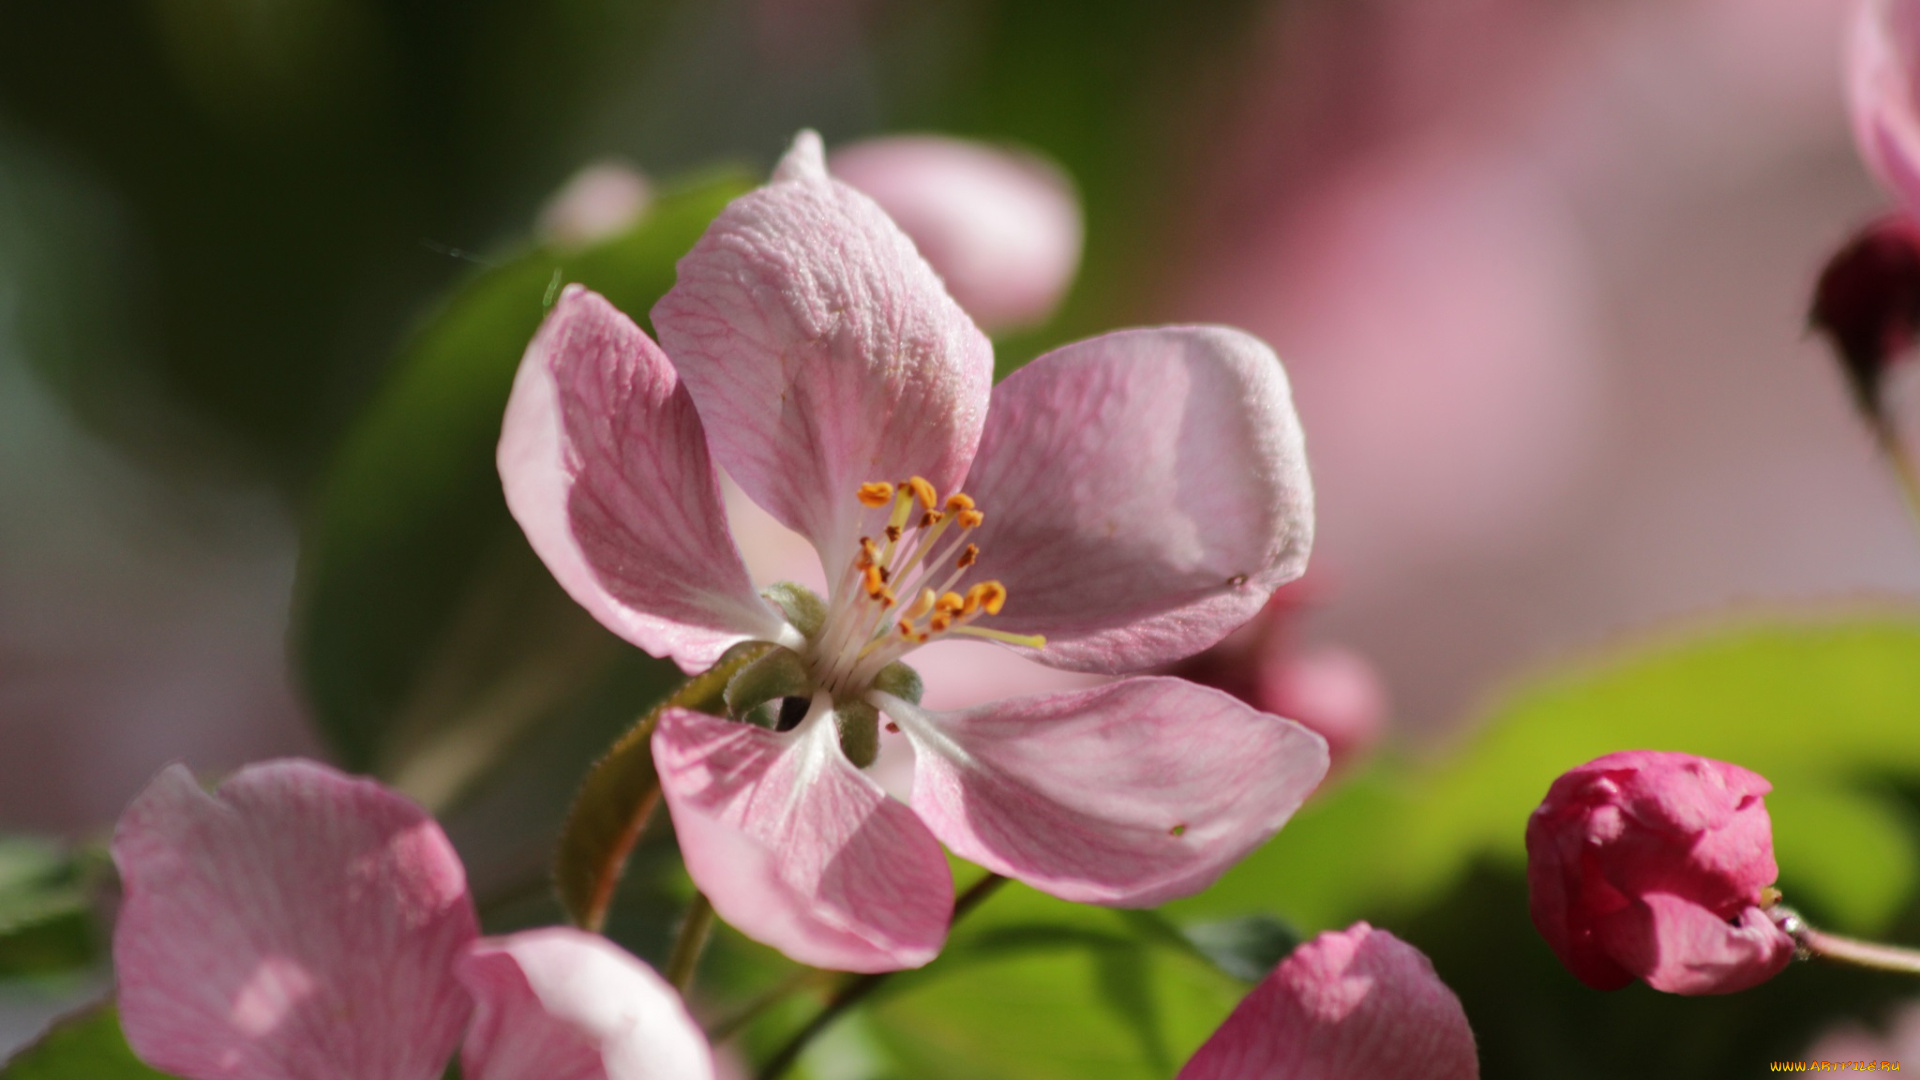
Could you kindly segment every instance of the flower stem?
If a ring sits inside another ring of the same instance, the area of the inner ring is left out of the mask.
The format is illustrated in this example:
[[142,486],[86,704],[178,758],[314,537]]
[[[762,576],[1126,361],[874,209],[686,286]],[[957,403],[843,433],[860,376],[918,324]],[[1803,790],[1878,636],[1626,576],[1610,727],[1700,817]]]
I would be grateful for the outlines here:
[[1820,959],[1880,971],[1920,975],[1920,950],[1863,941],[1814,929],[1793,909],[1776,904],[1767,911],[1777,925],[1793,939],[1803,957]]
[[711,903],[703,893],[696,891],[684,916],[664,973],[668,981],[683,994],[691,984],[701,956],[709,939],[714,919],[714,911]]
[[[776,1080],[795,1064],[802,1053],[811,1042],[843,1014],[869,996],[894,974],[890,971],[849,977],[815,1016],[782,1047],[758,1072],[755,1080]],[[956,900],[950,925],[956,924],[969,912],[994,893],[1008,879],[989,872]]]
[[1916,526],[1920,528],[1920,470],[1899,435],[1891,418],[1880,418],[1872,423],[1877,442],[1892,470],[1902,493],[1904,502]]

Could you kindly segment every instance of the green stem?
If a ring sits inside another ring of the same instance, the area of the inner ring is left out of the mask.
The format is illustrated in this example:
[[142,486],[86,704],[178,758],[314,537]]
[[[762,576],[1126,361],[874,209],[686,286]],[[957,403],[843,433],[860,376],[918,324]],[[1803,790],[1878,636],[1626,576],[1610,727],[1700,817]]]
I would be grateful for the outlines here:
[[709,939],[715,915],[711,903],[703,893],[696,892],[685,914],[664,974],[667,980],[684,995],[693,980],[700,958]]
[[[810,1043],[847,1011],[868,997],[892,976],[892,971],[850,977],[811,1020],[784,1045],[759,1071],[756,1080],[777,1080],[791,1068]],[[956,901],[950,925],[956,924],[969,912],[994,893],[1007,879],[997,874],[989,873],[973,885]]]
[[710,1042],[717,1044],[737,1033],[769,1009],[778,1004],[794,993],[818,983],[832,980],[834,973],[812,968],[799,968],[780,981],[750,1000],[734,1012],[711,1025],[705,1030]]
[[1920,976],[1920,950],[1863,941],[1821,931],[1811,926],[1793,909],[1777,904],[1766,910],[1768,914],[1782,930],[1792,937],[1803,956],[1875,970]]

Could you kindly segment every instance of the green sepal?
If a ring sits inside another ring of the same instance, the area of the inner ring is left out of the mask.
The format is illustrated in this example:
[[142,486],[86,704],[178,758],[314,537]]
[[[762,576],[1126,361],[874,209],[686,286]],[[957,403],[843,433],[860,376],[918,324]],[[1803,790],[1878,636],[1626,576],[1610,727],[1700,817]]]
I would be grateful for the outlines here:
[[790,582],[778,582],[761,591],[762,596],[780,608],[790,624],[809,640],[817,639],[824,628],[827,614],[827,605],[818,595],[803,586]]
[[879,713],[874,706],[862,700],[854,699],[843,702],[835,702],[835,710],[839,737],[842,749],[849,761],[858,768],[866,768],[876,759],[879,747],[878,737]]
[[916,670],[900,661],[895,661],[882,668],[873,681],[872,688],[917,705],[921,702],[924,691],[924,681]]
[[813,692],[811,676],[804,661],[788,648],[775,646],[755,660],[741,668],[727,684],[724,694],[726,708],[730,718],[757,723],[770,728],[773,723],[761,706],[790,697],[809,698]]

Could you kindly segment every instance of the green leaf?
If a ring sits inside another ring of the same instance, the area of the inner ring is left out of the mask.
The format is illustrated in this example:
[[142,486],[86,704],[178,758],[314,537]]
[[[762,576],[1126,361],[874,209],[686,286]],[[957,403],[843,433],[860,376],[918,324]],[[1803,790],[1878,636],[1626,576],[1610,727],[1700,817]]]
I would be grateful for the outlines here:
[[1198,923],[1183,928],[1183,933],[1196,949],[1227,974],[1247,982],[1256,982],[1264,978],[1300,944],[1301,938],[1297,930],[1282,920],[1264,912],[1234,918]]
[[40,1039],[18,1052],[0,1070],[0,1080],[166,1080],[167,1076],[144,1065],[131,1053],[121,1032],[115,1007],[109,1002],[56,1022]]
[[650,739],[659,718],[668,707],[682,707],[724,716],[728,682],[772,647],[760,641],[736,645],[710,670],[690,680],[650,710],[595,763],[582,784],[559,837],[553,871],[555,886],[566,913],[576,924],[596,932],[602,928],[626,861],[659,800],[659,782],[651,756]]
[[93,905],[96,860],[78,856],[55,842],[25,837],[0,837],[0,976],[40,975],[86,968],[98,961],[100,952]]
[[1230,872],[1207,894],[1169,906],[1183,920],[1258,910],[1279,910],[1310,929],[1341,926],[1356,918],[1415,909],[1452,886],[1481,853],[1510,868],[1524,865],[1524,823],[1554,778],[1567,769],[1612,751],[1638,748],[1683,751],[1738,763],[1770,778],[1784,891],[1816,920],[1859,933],[1879,932],[1909,895],[1920,870],[1910,817],[1893,799],[1874,796],[1891,782],[1920,781],[1920,740],[1913,737],[1920,710],[1920,623],[1903,617],[1741,627],[1641,648],[1632,654],[1546,679],[1516,693],[1455,756],[1427,768],[1389,760],[1309,804],[1275,840]]
[[576,254],[531,250],[478,274],[453,294],[407,343],[389,384],[353,429],[325,478],[304,540],[295,621],[296,656],[322,732],[346,766],[384,773],[431,806],[447,802],[489,761],[626,646],[601,629],[554,584],[507,513],[493,459],[502,415],[519,360],[560,283],[583,282],[644,323],[647,310],[674,282],[674,264],[745,182],[728,177],[665,194],[634,231]]

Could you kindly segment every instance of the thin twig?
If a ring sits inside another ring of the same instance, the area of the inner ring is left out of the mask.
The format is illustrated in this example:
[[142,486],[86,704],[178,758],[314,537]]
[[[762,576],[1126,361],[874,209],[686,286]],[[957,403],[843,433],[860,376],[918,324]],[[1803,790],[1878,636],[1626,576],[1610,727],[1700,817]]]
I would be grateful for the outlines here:
[[1920,975],[1920,950],[1864,941],[1833,934],[1813,928],[1793,909],[1776,904],[1766,911],[1777,925],[1793,939],[1803,956],[1881,971]]
[[1872,423],[1878,444],[1890,465],[1902,494],[1904,502],[1916,526],[1920,528],[1920,471],[1890,418],[1883,418]]
[[[890,971],[850,977],[815,1016],[782,1047],[761,1069],[755,1080],[776,1080],[795,1064],[800,1056],[816,1037],[846,1012],[869,996],[894,974]],[[1008,879],[990,872],[956,900],[950,925],[957,922],[996,891]]]

